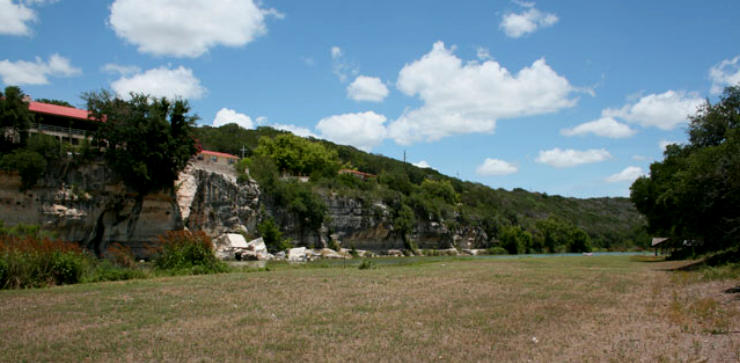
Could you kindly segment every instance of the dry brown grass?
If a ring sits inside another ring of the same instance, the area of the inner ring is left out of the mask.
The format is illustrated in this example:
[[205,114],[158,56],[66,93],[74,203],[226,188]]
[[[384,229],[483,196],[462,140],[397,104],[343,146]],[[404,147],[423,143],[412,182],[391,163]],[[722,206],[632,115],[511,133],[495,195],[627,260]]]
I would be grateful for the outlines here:
[[739,285],[735,279],[704,281],[687,272],[665,272],[670,263],[636,262],[627,257],[560,257],[535,259],[450,261],[399,267],[382,267],[372,270],[332,268],[287,269],[265,272],[167,278],[59,287],[50,289],[0,292],[0,361],[38,360],[69,361],[140,361],[151,360],[190,361],[295,360],[328,361],[524,361],[612,361],[738,361],[740,357],[738,298],[722,291]]

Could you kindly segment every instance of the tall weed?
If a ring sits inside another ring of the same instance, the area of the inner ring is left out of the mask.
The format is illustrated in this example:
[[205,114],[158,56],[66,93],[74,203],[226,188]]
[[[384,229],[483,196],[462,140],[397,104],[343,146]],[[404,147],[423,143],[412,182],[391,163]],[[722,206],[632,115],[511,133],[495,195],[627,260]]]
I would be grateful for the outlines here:
[[85,253],[75,244],[67,242],[45,238],[37,238],[33,236],[22,236],[0,235],[0,288],[23,288],[76,283],[80,281],[86,269],[90,263],[90,256]]

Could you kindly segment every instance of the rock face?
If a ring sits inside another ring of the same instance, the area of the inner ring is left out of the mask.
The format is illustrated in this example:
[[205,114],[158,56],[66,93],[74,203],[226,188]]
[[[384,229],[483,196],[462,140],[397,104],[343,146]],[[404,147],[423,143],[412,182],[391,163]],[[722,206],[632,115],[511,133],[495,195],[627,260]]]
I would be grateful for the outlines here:
[[[168,231],[181,229],[202,230],[214,238],[227,233],[243,233],[257,237],[256,228],[263,213],[275,216],[280,223],[284,236],[292,239],[296,244],[318,248],[328,247],[330,241],[338,241],[342,247],[374,251],[404,248],[403,240],[394,232],[392,216],[388,207],[380,203],[371,203],[349,197],[334,195],[323,196],[328,210],[328,221],[317,231],[301,231],[296,221],[284,211],[278,210],[263,201],[257,183],[251,180],[239,181],[231,168],[214,169],[195,160],[181,173],[173,191],[140,196],[128,190],[101,161],[79,166],[70,164],[53,166],[31,191],[19,192],[20,180],[18,174],[0,173],[0,218],[6,225],[25,224],[36,224],[55,232],[59,238],[78,242],[99,254],[103,253],[110,244],[116,242],[130,247],[137,258],[150,256],[158,242],[158,236]],[[410,237],[421,248],[443,249],[452,247],[475,248],[488,238],[480,229],[463,226],[451,231],[443,224],[430,221],[422,221],[416,225]]]
[[146,255],[151,246],[156,244],[157,236],[168,230],[182,229],[179,210],[173,193],[159,193],[141,196],[129,192],[102,163],[92,163],[81,167],[62,165],[48,171],[43,179],[38,181],[36,186],[24,192],[19,192],[21,178],[16,174],[3,173],[0,178],[0,218],[8,225],[14,225],[19,223],[39,225],[46,229],[54,231],[59,238],[78,242],[101,255],[110,243],[119,242],[130,247],[136,256]]
[[178,205],[184,225],[191,230],[202,230],[210,235],[215,236],[225,233],[253,232],[256,227],[260,202],[260,193],[257,185],[253,180],[238,184],[235,174],[211,170],[194,162],[181,173],[176,185],[176,192]]

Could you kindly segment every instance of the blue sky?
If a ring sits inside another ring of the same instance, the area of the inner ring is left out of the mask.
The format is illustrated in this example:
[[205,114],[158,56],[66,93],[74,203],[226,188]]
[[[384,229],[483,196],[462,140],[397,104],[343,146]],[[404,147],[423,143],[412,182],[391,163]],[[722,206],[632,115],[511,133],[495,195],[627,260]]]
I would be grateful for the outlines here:
[[188,98],[201,124],[218,125],[234,121],[248,128],[267,124],[400,159],[405,149],[409,162],[424,163],[444,173],[498,188],[516,188],[576,197],[627,196],[632,180],[648,171],[650,162],[662,159],[662,144],[686,141],[687,115],[708,98],[714,102],[725,85],[740,83],[740,27],[736,20],[740,7],[737,1],[438,1],[387,1],[117,0],[0,0],[0,85],[18,85],[34,98],[58,98],[82,107],[81,93],[106,88],[125,95],[132,91],[160,96]]

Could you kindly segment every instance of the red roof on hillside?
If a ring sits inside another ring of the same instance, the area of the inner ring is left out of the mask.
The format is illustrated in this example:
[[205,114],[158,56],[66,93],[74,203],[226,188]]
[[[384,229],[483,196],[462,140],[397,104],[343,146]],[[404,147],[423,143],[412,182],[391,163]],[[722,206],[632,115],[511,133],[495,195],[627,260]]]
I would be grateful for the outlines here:
[[340,174],[352,174],[366,178],[369,178],[376,177],[376,175],[359,171],[351,169],[342,169],[337,172]]
[[238,158],[236,155],[225,153],[207,150],[202,150],[200,153],[213,156],[229,158],[238,159]]
[[89,114],[87,110],[78,109],[76,108],[50,104],[32,101],[33,102],[29,102],[29,110],[33,112],[46,114],[65,117],[74,118],[84,120],[93,120]]

